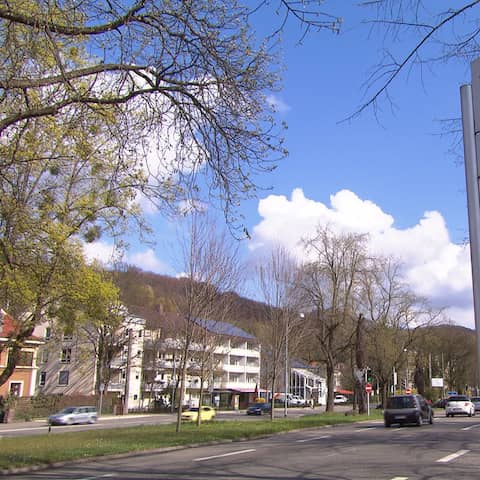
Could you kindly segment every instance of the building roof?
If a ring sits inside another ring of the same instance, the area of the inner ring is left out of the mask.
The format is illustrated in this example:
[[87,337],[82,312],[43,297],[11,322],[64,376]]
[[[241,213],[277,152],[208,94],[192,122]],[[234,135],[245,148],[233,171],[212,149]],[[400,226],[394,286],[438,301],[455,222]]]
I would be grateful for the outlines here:
[[195,319],[195,322],[200,326],[213,333],[217,334],[237,337],[252,340],[256,340],[256,337],[246,332],[240,328],[228,323],[213,320],[203,319]]
[[[5,340],[11,337],[15,337],[18,332],[19,328],[13,317],[9,314],[2,308],[0,314],[0,338]],[[43,343],[43,340],[35,336],[31,335],[23,341],[27,344],[35,343]]]

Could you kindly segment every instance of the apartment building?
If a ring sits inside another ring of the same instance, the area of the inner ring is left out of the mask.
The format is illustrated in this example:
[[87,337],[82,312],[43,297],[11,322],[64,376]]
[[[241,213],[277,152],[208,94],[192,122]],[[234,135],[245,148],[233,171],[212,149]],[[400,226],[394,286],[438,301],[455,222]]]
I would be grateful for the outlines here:
[[[146,408],[156,405],[168,406],[178,394],[180,363],[184,350],[184,343],[181,332],[182,317],[177,313],[161,314],[145,319],[137,315],[126,315],[124,323],[115,333],[115,351],[112,359],[102,369],[98,346],[103,332],[96,326],[82,324],[67,332],[52,323],[37,326],[36,335],[44,340],[38,355],[36,392],[47,394],[80,395],[95,395],[99,383],[111,395],[115,395],[123,412]],[[183,387],[184,404],[197,405],[199,400],[200,382],[203,377],[204,402],[219,406],[244,409],[252,400],[260,382],[260,362],[261,348],[255,337],[230,324],[209,320],[196,320],[195,338],[189,344],[186,362],[187,366]]]
[[[211,320],[194,320],[195,338],[187,346],[186,373],[183,383],[183,403],[192,406],[198,405],[200,392],[202,388],[204,402],[217,406],[235,408],[244,408],[252,402],[260,381],[260,364],[261,348],[259,342],[254,337],[236,326],[223,322]],[[147,330],[145,337],[145,352],[143,398],[146,405],[156,402],[167,407],[174,401],[179,383],[179,372],[185,349],[184,338],[170,329]],[[181,326],[185,320],[176,313],[164,314],[164,324]]]

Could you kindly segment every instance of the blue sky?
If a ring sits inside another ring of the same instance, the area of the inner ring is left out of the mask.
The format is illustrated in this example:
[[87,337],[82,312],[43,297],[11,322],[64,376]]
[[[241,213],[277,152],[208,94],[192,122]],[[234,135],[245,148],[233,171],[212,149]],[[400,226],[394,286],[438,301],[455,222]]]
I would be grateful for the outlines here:
[[[253,239],[242,246],[246,256],[281,239],[292,249],[302,234],[308,234],[317,222],[336,222],[353,230],[358,219],[363,221],[362,229],[372,234],[376,247],[385,253],[401,257],[407,266],[407,277],[417,292],[430,298],[435,305],[449,307],[448,316],[454,322],[473,327],[468,245],[463,245],[468,233],[464,169],[457,156],[464,153],[461,143],[453,154],[451,148],[458,135],[442,135],[442,120],[460,118],[460,85],[470,82],[469,63],[456,62],[438,65],[433,69],[414,70],[397,78],[390,89],[392,103],[381,101],[377,113],[369,109],[350,121],[345,121],[364,100],[364,84],[373,66],[379,61],[383,37],[370,33],[369,27],[360,23],[364,13],[351,2],[330,2],[325,3],[325,10],[344,18],[340,35],[326,31],[310,34],[298,45],[302,33],[297,23],[291,22],[287,25],[282,44],[285,69],[282,90],[274,93],[279,119],[287,122],[286,143],[289,155],[272,175],[259,179],[260,183],[273,188],[260,194],[260,199],[246,201],[241,208]],[[152,217],[156,232],[157,246],[134,245],[126,260],[146,270],[173,275],[179,273],[168,246],[175,243],[175,226],[162,218]],[[405,37],[398,49],[408,49],[412,39]],[[259,31],[269,27],[258,24]],[[101,245],[92,246],[102,251]]]

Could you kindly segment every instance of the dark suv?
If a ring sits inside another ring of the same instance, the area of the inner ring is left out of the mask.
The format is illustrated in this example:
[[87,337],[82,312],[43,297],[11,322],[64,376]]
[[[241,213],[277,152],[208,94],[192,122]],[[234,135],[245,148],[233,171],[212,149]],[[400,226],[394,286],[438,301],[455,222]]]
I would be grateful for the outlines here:
[[421,395],[417,394],[412,394],[410,395],[396,395],[387,399],[387,405],[384,411],[384,421],[385,427],[389,427],[393,424],[414,424],[420,426],[425,422],[433,425],[433,411],[431,407]]

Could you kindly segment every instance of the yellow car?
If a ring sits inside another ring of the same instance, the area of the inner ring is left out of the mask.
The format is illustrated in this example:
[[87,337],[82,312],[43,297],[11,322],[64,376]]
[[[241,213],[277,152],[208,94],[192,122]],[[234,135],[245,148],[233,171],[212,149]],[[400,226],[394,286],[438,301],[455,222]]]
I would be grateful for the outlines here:
[[[208,421],[213,420],[216,414],[215,409],[209,406],[200,406],[200,417],[201,421]],[[182,413],[181,417],[181,421],[196,422],[198,418],[199,407],[193,407]]]

